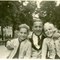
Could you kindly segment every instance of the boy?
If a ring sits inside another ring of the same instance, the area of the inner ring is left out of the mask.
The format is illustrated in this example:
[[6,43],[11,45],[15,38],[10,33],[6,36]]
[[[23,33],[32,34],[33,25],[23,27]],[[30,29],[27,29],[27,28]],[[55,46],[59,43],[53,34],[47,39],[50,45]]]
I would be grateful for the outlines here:
[[44,37],[42,31],[43,33],[43,25],[42,21],[38,18],[35,18],[35,22],[34,20],[32,28],[32,33],[30,34],[31,36],[30,35],[30,40],[32,44],[32,58],[40,58],[41,60],[41,53],[42,45]]
[[[24,24],[22,24],[18,27],[20,28],[19,31],[19,35],[18,39],[14,40],[11,40],[10,44],[11,45],[7,44],[7,47],[14,48],[11,50],[10,56],[9,54],[8,58],[30,58],[31,56],[31,43],[30,43],[28,38],[29,30],[30,29],[28,25]],[[12,47],[12,46],[13,46],[14,47]]]
[[20,28],[19,37],[19,41],[21,41],[19,54],[19,58],[31,58],[31,50],[32,52],[31,47],[32,47],[30,42],[28,38],[29,30],[29,26],[25,24],[23,24],[19,26]]

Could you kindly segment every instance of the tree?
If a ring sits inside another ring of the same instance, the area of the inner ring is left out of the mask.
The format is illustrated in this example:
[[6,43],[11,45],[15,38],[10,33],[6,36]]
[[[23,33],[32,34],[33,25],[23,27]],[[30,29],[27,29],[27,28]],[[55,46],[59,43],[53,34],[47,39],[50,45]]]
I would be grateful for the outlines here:
[[[15,22],[18,22],[18,21],[16,21],[17,19],[16,16],[19,10],[19,8],[16,7],[21,4],[17,1],[17,2],[12,2],[12,1],[2,1],[0,2],[0,7],[2,7],[0,8],[0,24],[2,26],[2,39],[3,39],[3,27],[11,25],[14,26],[14,24],[16,25]],[[13,30],[14,30],[14,27],[13,27]],[[18,3],[18,5],[17,4]],[[19,21],[20,22],[20,21]]]
[[53,21],[56,21],[56,17],[55,19],[56,15],[56,10],[55,12],[56,8],[56,2],[54,1],[42,1],[41,3],[40,14],[40,18],[45,22],[49,22],[47,21],[54,23],[56,23]]
[[[2,41],[3,39],[3,27],[7,25],[6,24],[9,24],[11,22],[5,19],[8,18],[8,14],[6,9],[8,8],[7,4],[8,3],[4,1],[2,2],[1,0],[0,5],[0,24],[2,28],[1,27],[2,33]],[[8,22],[9,23],[7,23],[7,22]]]
[[36,2],[27,2],[29,3],[25,6],[23,5],[24,1],[20,2],[16,1],[1,1],[0,4],[0,24],[2,27],[2,40],[3,38],[3,27],[11,25],[13,28],[13,38],[14,36],[14,32],[17,28],[18,30],[18,26],[22,23],[25,23],[29,25],[31,28],[32,24],[32,14],[34,11],[36,7]]
[[26,2],[22,2],[22,8],[21,9],[20,18],[18,19],[21,19],[21,23],[25,23],[31,27],[29,28],[31,28],[33,21],[32,13],[35,11],[36,7],[37,7],[36,2],[32,1],[31,3],[29,0],[27,5],[23,5],[23,3],[24,3]]
[[42,19],[44,23],[47,22],[52,22],[59,30],[60,28],[60,5],[57,6],[56,4],[58,4],[54,1],[42,1],[41,4],[41,8],[39,10],[39,15],[41,19]]

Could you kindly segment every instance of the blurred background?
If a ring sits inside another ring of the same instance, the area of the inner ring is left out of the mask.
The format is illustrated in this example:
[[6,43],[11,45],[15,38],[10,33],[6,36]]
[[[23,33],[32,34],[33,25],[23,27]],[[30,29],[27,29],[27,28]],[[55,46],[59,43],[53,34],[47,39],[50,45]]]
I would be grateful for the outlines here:
[[23,23],[25,23],[30,26],[30,29],[32,27],[33,19],[34,16],[38,17],[39,15],[39,19],[40,19],[44,22],[42,23],[48,22],[52,22],[59,30],[60,28],[60,4],[59,0],[49,1],[45,0],[47,1],[43,0],[33,0],[35,1],[29,0],[31,1],[27,0],[22,1],[24,0],[8,0],[10,1],[6,0],[0,0],[0,44],[2,45],[3,44],[8,40],[12,39],[13,38],[17,38],[18,34],[19,27],[18,26]]

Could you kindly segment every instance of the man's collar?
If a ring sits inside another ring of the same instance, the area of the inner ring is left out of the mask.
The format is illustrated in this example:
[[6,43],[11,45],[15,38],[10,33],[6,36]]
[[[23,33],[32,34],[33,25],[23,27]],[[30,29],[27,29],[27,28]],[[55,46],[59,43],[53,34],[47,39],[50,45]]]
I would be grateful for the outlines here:
[[[40,47],[40,45],[38,45],[38,36],[36,36],[33,32],[33,36],[32,40],[33,38],[33,43],[36,48],[39,49]],[[41,36],[43,35],[39,36],[41,40]]]
[[[33,31],[33,35],[37,37],[39,37],[34,33]],[[40,39],[42,38],[42,34],[39,35]]]

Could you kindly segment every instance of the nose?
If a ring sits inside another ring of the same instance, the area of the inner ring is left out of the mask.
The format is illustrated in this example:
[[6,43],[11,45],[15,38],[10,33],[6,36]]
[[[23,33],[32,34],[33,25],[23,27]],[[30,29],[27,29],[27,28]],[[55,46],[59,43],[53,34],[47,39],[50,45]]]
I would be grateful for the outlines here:
[[48,29],[47,33],[51,32],[49,31]]
[[22,33],[22,36],[24,36],[24,33]]
[[37,30],[40,30],[39,26],[38,28],[37,26]]

